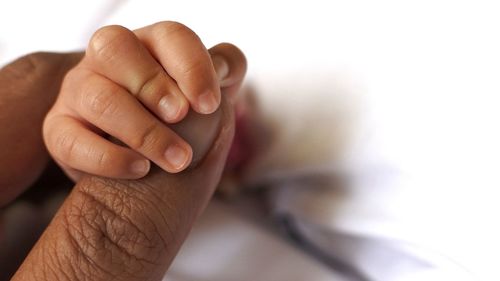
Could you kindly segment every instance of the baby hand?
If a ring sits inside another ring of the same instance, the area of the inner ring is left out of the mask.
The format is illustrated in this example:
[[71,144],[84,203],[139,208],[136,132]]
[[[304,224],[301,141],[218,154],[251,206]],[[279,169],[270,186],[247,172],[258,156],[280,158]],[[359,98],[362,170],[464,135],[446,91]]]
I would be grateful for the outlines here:
[[[82,172],[114,178],[134,179],[145,176],[150,168],[150,160],[166,171],[174,173],[181,171],[189,165],[193,154],[191,146],[165,124],[178,122],[186,116],[190,106],[198,113],[209,114],[217,110],[221,98],[220,83],[228,73],[229,66],[216,55],[218,46],[225,48],[223,43],[211,49],[212,57],[196,34],[184,25],[173,22],[161,22],[134,31],[118,26],[103,27],[95,33],[91,39],[83,59],[65,78],[57,101],[46,117],[43,129],[44,139],[51,155],[70,177],[77,180]],[[118,145],[109,140],[108,135],[116,138],[128,147]]]

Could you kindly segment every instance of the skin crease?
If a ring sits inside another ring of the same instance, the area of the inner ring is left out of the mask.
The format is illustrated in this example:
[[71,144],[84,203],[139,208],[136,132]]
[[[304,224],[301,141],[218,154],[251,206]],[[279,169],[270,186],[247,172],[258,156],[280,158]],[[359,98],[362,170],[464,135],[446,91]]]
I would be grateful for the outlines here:
[[[134,179],[143,177],[149,170],[150,161],[166,171],[173,173],[180,172],[190,165],[192,157],[192,148],[183,139],[173,132],[167,125],[176,123],[184,118],[189,109],[204,114],[211,114],[218,108],[221,92],[220,81],[222,72],[213,65],[210,52],[221,47],[217,45],[208,51],[197,35],[186,26],[176,22],[163,21],[133,31],[117,25],[101,27],[90,39],[83,60],[65,76],[58,99],[45,118],[43,129],[44,140],[51,155],[62,168],[77,182],[80,172],[113,178]],[[105,139],[108,135],[121,141],[126,147],[115,145]]]
[[[160,280],[167,269],[191,227],[192,223],[205,208],[221,176],[234,131],[234,121],[232,107],[226,97],[231,98],[239,88],[246,69],[245,59],[241,51],[229,44],[223,44],[211,50],[211,55],[220,55],[227,58],[230,70],[228,76],[220,82],[223,97],[221,109],[210,115],[201,117],[197,114],[190,112],[186,120],[174,126],[174,130],[191,143],[194,151],[194,161],[188,169],[178,174],[169,174],[156,167],[144,178],[137,180],[114,180],[86,175],[76,186],[19,270],[13,280]],[[43,117],[54,101],[65,73],[79,61],[83,54],[60,54],[38,53],[26,57],[0,70],[0,81],[2,85],[0,100],[0,125],[5,129],[0,132],[0,146],[12,148],[2,150],[0,182],[0,199],[4,205],[12,200],[38,178],[44,169],[49,158],[42,141],[40,132]]]
[[[116,180],[86,176],[78,183],[15,276],[12,280],[108,280],[161,280],[190,229],[192,224],[206,206],[221,176],[234,132],[234,119],[232,107],[223,97],[222,109],[217,111],[220,116],[215,141],[206,140],[201,147],[210,147],[207,156],[186,171],[176,174],[169,174],[155,167],[149,175],[139,180]],[[44,264],[39,263],[40,259],[48,261]],[[191,122],[196,123],[194,116]]]
[[[167,125],[171,129],[187,142],[190,144],[193,150],[193,157],[188,169],[196,166],[201,161],[208,151],[213,143],[218,132],[222,116],[221,115],[221,110],[220,108],[211,114],[203,115],[190,110],[186,116],[182,121],[175,124]],[[114,143],[121,143],[119,140],[113,139]]]
[[[49,158],[38,130],[32,128],[41,128],[43,117],[55,101],[60,83],[65,73],[79,61],[83,54],[77,53],[64,56],[60,54],[46,53],[36,53],[17,60],[0,70],[0,85],[7,85],[0,89],[0,106],[2,110],[0,114],[0,137],[3,146],[11,149],[3,150],[0,160],[0,206],[3,206],[21,193],[39,177],[48,162]],[[202,115],[191,110],[183,121],[169,126],[192,146],[193,152],[192,166],[201,159],[208,149],[216,134],[220,115],[217,111],[201,119]],[[18,122],[14,127],[9,120],[24,120],[26,111],[29,111],[32,119],[27,122]],[[31,97],[23,94],[24,93],[44,97],[40,99]],[[203,132],[203,136],[197,136],[196,132]],[[46,80],[47,76],[52,77],[54,80]],[[26,79],[31,83],[25,83]],[[11,91],[16,95],[10,95]],[[22,170],[22,175],[18,173]]]

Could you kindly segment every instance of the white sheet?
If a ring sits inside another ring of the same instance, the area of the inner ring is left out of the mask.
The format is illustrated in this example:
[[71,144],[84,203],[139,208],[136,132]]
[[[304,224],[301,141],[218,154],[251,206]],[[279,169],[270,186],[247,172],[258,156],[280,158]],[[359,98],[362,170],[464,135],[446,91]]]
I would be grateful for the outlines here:
[[318,261],[310,257],[288,243],[281,237],[266,229],[263,224],[252,222],[245,215],[226,204],[219,201],[213,201],[197,223],[166,276],[165,281],[217,280],[222,281],[285,280],[341,281],[347,279],[329,269]]

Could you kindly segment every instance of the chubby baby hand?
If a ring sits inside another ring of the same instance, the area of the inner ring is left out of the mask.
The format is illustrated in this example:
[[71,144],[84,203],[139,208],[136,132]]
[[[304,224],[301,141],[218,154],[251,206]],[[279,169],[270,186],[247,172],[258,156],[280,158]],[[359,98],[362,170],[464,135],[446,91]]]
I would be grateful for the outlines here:
[[[191,146],[167,126],[183,119],[191,108],[200,114],[210,114],[218,108],[221,98],[221,89],[227,81],[230,65],[219,54],[225,52],[237,57],[245,58],[237,48],[229,44],[221,44],[207,50],[197,35],[184,25],[174,22],[160,22],[134,31],[118,26],[103,27],[94,34],[80,63],[65,76],[58,99],[46,117],[43,128],[44,139],[50,154],[73,180],[77,180],[82,172],[112,178],[134,179],[145,176],[150,169],[151,161],[167,172],[175,173],[183,170],[190,164],[193,154]],[[111,141],[110,136],[116,139],[125,145]]]

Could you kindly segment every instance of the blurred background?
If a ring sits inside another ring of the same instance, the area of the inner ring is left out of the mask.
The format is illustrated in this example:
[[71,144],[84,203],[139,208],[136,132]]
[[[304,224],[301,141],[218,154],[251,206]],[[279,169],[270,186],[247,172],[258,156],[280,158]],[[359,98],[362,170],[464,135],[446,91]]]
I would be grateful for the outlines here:
[[92,33],[102,25],[119,24],[133,29],[164,20],[174,20],[186,24],[198,34],[208,48],[220,42],[230,42],[240,47],[247,56],[249,67],[246,89],[251,89],[256,101],[252,119],[268,129],[270,137],[260,146],[252,160],[232,184],[245,191],[229,200],[215,200],[194,230],[166,278],[175,280],[500,280],[498,264],[500,249],[499,199],[500,119],[500,4],[496,1],[388,1],[227,1],[223,0],[205,1],[20,1],[0,2],[0,66],[24,54],[42,50],[64,52],[84,49]]

